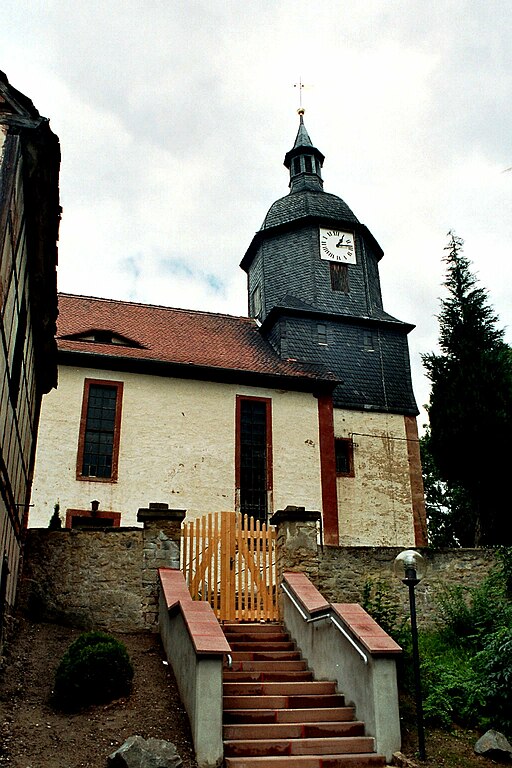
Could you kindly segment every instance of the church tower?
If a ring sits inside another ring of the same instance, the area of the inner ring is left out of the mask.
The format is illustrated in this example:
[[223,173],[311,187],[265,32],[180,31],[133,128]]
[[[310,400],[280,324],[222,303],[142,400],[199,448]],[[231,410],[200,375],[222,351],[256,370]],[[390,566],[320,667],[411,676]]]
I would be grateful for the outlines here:
[[273,203],[240,263],[248,277],[249,315],[261,323],[260,331],[282,358],[310,364],[334,374],[339,382],[332,396],[333,449],[336,466],[335,479],[330,485],[324,471],[324,514],[338,530],[332,533],[332,542],[339,536],[340,543],[357,544],[359,539],[367,541],[369,529],[375,530],[375,543],[392,543],[393,538],[383,532],[391,526],[397,533],[397,544],[402,543],[407,525],[414,525],[414,544],[425,543],[425,519],[416,418],[418,412],[412,388],[407,337],[414,326],[394,318],[384,310],[378,268],[384,252],[366,226],[360,222],[341,197],[324,192],[322,175],[324,156],[313,144],[304,125],[304,109],[299,110],[300,123],[293,147],[283,161],[289,172],[289,194]]

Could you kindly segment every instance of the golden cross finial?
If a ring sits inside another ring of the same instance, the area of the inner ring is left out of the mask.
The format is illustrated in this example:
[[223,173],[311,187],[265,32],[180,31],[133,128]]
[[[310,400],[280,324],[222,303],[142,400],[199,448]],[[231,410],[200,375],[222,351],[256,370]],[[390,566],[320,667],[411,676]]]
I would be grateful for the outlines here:
[[299,89],[299,109],[302,109],[302,91],[304,87],[304,83],[302,81],[301,76],[299,79],[299,83],[294,83],[294,87]]

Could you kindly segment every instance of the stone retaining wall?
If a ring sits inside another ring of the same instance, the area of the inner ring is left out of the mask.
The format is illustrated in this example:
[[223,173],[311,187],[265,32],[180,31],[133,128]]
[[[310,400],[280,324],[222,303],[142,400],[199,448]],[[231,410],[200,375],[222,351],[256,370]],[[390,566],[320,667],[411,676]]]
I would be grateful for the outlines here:
[[[331,602],[361,602],[365,583],[369,581],[379,581],[385,584],[390,593],[395,594],[405,613],[409,612],[408,601],[408,590],[393,573],[392,566],[395,558],[403,548],[391,548],[353,547],[341,548],[325,547],[323,553],[319,547],[317,572],[314,582],[321,593]],[[425,577],[416,588],[416,600],[419,624],[431,623],[437,612],[436,597],[446,585],[476,586],[484,580],[495,563],[495,555],[492,550],[474,549],[459,549],[441,550],[417,549],[428,563]]]
[[[28,529],[23,570],[18,600],[24,610],[40,620],[58,621],[85,628],[100,628],[112,631],[158,631],[158,567],[178,568],[181,525],[185,510],[169,510],[167,505],[152,504],[146,509],[139,510],[138,518],[145,528],[113,528],[51,531],[47,529]],[[408,611],[408,591],[392,573],[392,565],[401,548],[381,547],[322,547],[317,544],[319,514],[294,507],[277,512],[271,522],[277,526],[278,571],[304,571],[329,603],[361,602],[367,581],[381,581],[403,606],[404,614]],[[445,584],[476,585],[485,578],[495,561],[493,550],[462,549],[458,550],[427,550],[421,550],[428,563],[427,575],[416,589],[419,623],[428,623],[436,613],[436,596]]]
[[[335,547],[318,545],[320,513],[309,511],[299,507],[288,507],[275,513],[272,519],[277,528],[278,558],[278,572],[291,571],[304,572],[329,602],[362,602],[365,584],[369,581],[383,583],[389,595],[394,595],[403,608],[404,615],[408,613],[408,590],[393,573],[393,564],[396,557],[404,548],[394,547]],[[496,562],[495,554],[492,550],[480,549],[457,549],[435,550],[427,548],[418,550],[426,560],[426,576],[416,588],[418,623],[428,624],[433,620],[437,612],[436,597],[446,585],[476,586],[484,580]]]
[[142,566],[144,545],[142,529],[119,529],[108,528],[100,530],[71,530],[51,531],[43,529],[28,529],[19,598],[22,608],[36,619],[61,622],[86,629],[95,627],[112,631],[139,631],[146,628],[142,611],[143,588],[142,583]]
[[179,568],[181,523],[185,515],[184,510],[169,510],[166,504],[150,504],[148,508],[139,510],[138,520],[144,524],[143,528],[64,529],[56,531],[45,529],[28,529],[25,547],[24,562],[18,600],[22,609],[36,619],[61,622],[85,629],[91,628],[123,632],[158,631],[158,567]]

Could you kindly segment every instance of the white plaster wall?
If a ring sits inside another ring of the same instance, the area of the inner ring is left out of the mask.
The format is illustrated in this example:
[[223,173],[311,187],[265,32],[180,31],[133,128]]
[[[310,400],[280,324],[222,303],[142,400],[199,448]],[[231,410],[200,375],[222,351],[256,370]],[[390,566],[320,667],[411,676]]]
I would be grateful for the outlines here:
[[[67,509],[89,509],[92,499],[100,500],[100,510],[122,512],[121,525],[135,525],[138,507],[147,507],[149,502],[167,502],[170,507],[186,509],[190,518],[208,512],[235,509],[235,412],[236,394],[272,398],[273,468],[273,511],[290,503],[321,511],[320,463],[318,439],[318,401],[310,394],[243,386],[60,366],[58,388],[43,398],[29,523],[30,527],[46,527],[58,501],[63,519]],[[76,461],[84,378],[124,381],[120,443],[118,483],[76,480]]]
[[352,437],[354,444],[354,464],[355,478],[341,477],[337,479],[340,546],[414,546],[413,509],[404,417],[400,415],[334,409],[335,437]]

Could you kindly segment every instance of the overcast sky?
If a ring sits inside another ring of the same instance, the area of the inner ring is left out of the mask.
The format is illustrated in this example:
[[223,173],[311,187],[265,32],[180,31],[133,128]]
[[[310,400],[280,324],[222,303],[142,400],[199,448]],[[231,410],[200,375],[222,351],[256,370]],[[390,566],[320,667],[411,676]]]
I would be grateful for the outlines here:
[[298,82],[302,77],[306,126],[314,144],[325,154],[324,189],[343,198],[385,250],[380,269],[385,310],[417,326],[409,337],[415,390],[419,406],[428,401],[429,386],[422,369],[419,354],[435,349],[446,234],[451,229],[465,240],[465,250],[512,344],[511,270],[512,212],[512,121],[512,6],[509,0],[343,0],[256,0],[241,3],[233,0],[89,0],[83,3],[59,0],[3,0],[0,33],[0,68],[50,121],[62,144],[61,199],[63,210],[59,255],[59,287],[61,291],[239,314],[247,314],[245,274],[237,266],[272,202],[288,193],[288,173],[281,163],[297,132]]

